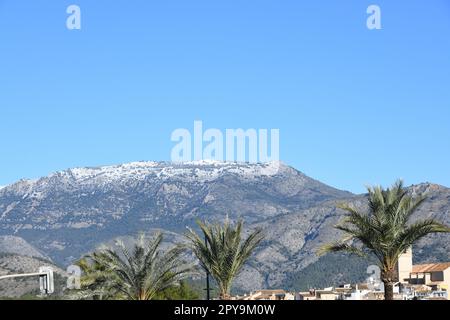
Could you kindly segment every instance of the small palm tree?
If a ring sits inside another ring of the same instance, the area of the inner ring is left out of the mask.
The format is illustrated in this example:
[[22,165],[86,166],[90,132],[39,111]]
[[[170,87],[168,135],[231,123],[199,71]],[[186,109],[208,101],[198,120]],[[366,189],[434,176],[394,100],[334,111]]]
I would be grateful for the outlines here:
[[170,287],[178,285],[180,281],[192,274],[193,270],[191,266],[187,265],[182,261],[181,257],[185,250],[182,246],[177,246],[165,252],[159,249],[163,239],[162,233],[158,233],[151,241],[145,241],[143,234],[140,238],[130,253],[122,242],[117,242],[119,249],[119,253],[109,248],[105,248],[93,253],[86,258],[89,263],[89,267],[83,267],[89,270],[86,283],[91,287],[90,289],[96,296],[101,293],[111,295],[115,298],[133,300],[151,300],[158,294]]
[[233,229],[228,218],[224,224],[210,224],[199,221],[197,223],[201,230],[204,236],[200,236],[190,228],[187,237],[191,243],[191,248],[205,270],[209,272],[216,282],[219,288],[219,298],[227,301],[230,297],[230,291],[233,281],[253,252],[263,239],[262,231],[258,229],[250,234],[245,240],[242,240],[243,222],[239,221]]
[[403,187],[402,181],[397,181],[392,187],[384,190],[380,187],[368,187],[368,215],[349,205],[340,205],[339,207],[348,212],[342,224],[335,226],[347,235],[343,240],[322,247],[320,253],[343,251],[363,256],[371,252],[378,259],[381,272],[381,279],[384,284],[386,300],[393,300],[393,286],[397,276],[396,267],[400,255],[407,251],[418,240],[432,233],[450,232],[450,228],[432,219],[428,219],[411,223],[410,218],[415,211],[425,200],[425,196],[411,197]]
[[[114,289],[111,281],[114,277],[113,274],[105,269],[105,265],[94,262],[98,259],[93,260],[89,256],[81,258],[76,264],[80,267],[83,274],[80,280],[81,290],[71,294],[71,297],[77,299],[82,299],[91,298],[95,300],[106,300],[119,298],[120,296]],[[99,255],[95,251],[92,255],[93,256]]]

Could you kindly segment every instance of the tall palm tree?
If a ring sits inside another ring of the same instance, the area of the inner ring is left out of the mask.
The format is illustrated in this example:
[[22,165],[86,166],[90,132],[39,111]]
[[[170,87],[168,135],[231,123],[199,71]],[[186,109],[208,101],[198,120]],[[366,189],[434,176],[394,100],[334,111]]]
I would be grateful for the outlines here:
[[243,220],[239,221],[234,228],[231,224],[227,218],[224,224],[212,224],[196,221],[204,236],[199,235],[190,228],[186,236],[190,241],[192,250],[205,270],[210,273],[216,282],[219,288],[219,298],[227,301],[230,297],[230,291],[233,281],[253,252],[263,239],[262,230],[258,229],[253,232],[244,240],[242,239],[243,225]]
[[151,300],[159,293],[170,287],[178,285],[181,280],[192,274],[193,270],[191,266],[185,264],[181,258],[185,250],[182,246],[177,246],[165,252],[159,249],[163,239],[162,233],[158,233],[152,240],[146,242],[143,234],[130,252],[122,242],[117,242],[118,252],[110,248],[104,248],[90,255],[86,258],[90,265],[88,268],[91,279],[86,283],[90,285],[93,293],[99,296],[99,292],[107,293],[115,298],[119,298],[131,300]]
[[364,256],[370,253],[378,259],[381,272],[381,279],[384,284],[386,300],[393,300],[393,286],[397,276],[396,267],[400,255],[407,251],[418,240],[432,233],[450,232],[450,228],[432,218],[412,223],[410,219],[412,215],[425,200],[426,196],[411,197],[403,186],[402,181],[397,181],[392,187],[385,190],[380,187],[368,187],[368,213],[361,212],[353,206],[347,204],[338,206],[347,212],[345,220],[335,227],[344,232],[347,236],[340,241],[322,247],[320,253],[343,251]]

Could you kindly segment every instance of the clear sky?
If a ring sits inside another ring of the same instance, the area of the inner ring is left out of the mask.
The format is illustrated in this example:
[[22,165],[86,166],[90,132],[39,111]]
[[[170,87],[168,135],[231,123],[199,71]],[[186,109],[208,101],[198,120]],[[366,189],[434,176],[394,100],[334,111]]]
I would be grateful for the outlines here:
[[[0,185],[6,185],[22,178],[37,178],[58,170],[79,166],[93,166],[143,160],[170,160],[172,130],[179,128],[192,129],[194,120],[203,120],[205,128],[280,128],[281,160],[313,177],[338,188],[362,193],[366,184],[389,184],[401,177],[408,184],[430,181],[450,186],[450,2],[446,0],[344,0],[246,0],[105,1],[101,0],[0,0]],[[367,30],[367,8],[371,3],[381,6],[382,30]],[[71,3],[81,7],[81,30],[66,29],[67,8]]]

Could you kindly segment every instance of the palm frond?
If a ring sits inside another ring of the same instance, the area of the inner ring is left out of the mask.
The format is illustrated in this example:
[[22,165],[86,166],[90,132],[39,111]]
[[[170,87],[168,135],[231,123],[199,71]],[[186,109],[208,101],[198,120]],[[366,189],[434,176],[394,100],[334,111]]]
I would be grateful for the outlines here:
[[77,294],[81,297],[100,294],[106,298],[138,300],[150,300],[163,290],[176,285],[182,280],[191,275],[194,270],[193,266],[184,262],[182,258],[186,248],[178,246],[164,252],[159,248],[163,240],[162,234],[158,233],[150,240],[146,242],[142,234],[130,251],[123,243],[117,242],[118,251],[108,248],[101,249],[87,256],[81,263],[87,281],[83,283],[83,290]]

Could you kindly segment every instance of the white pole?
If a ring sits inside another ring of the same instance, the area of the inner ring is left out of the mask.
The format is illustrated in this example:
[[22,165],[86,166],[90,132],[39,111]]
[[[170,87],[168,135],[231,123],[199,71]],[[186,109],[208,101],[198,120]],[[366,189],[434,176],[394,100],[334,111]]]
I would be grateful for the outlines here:
[[29,273],[27,274],[16,274],[10,275],[0,276],[0,280],[7,279],[16,278],[27,277],[44,276],[48,274],[46,273]]
[[54,292],[54,288],[53,269],[50,267],[40,267],[39,272],[35,273],[17,274],[8,275],[0,276],[0,280],[9,279],[29,277],[39,277],[40,283],[40,290],[42,294],[50,294]]

